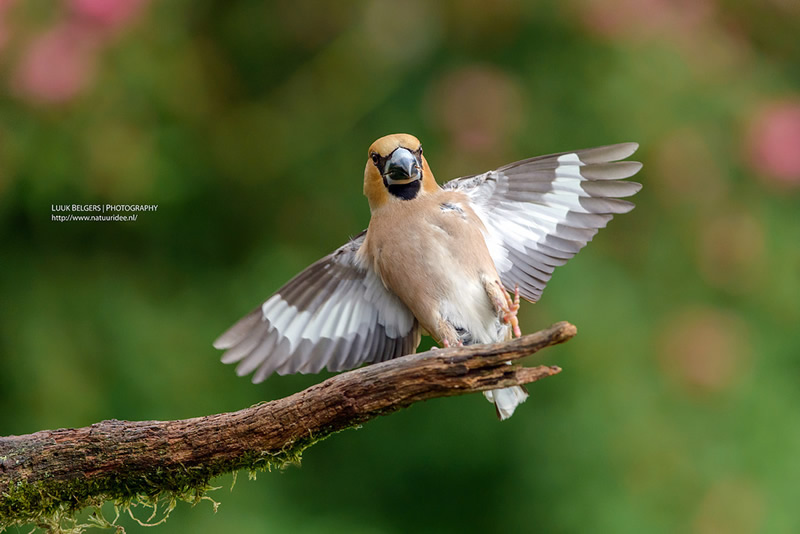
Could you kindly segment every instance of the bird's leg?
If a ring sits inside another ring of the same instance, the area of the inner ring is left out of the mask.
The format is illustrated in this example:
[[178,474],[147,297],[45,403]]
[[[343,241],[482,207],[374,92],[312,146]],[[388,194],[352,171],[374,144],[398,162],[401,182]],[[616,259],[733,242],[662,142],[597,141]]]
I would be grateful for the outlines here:
[[451,324],[446,321],[443,317],[438,317],[438,332],[441,342],[443,348],[449,348],[452,346],[463,346],[463,343],[458,334]]
[[502,299],[496,297],[496,305],[498,310],[502,312],[502,320],[506,323],[511,324],[514,337],[521,337],[521,332],[517,315],[520,305],[519,285],[515,285],[514,298],[512,299],[500,281],[497,281],[497,284],[500,288],[502,295]]

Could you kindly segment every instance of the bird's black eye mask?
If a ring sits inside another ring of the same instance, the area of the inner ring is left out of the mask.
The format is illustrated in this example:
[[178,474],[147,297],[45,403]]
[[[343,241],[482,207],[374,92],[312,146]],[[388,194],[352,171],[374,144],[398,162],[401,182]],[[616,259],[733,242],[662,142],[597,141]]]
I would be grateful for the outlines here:
[[[383,177],[387,162],[394,153],[394,150],[385,157],[373,151],[370,155],[371,160]],[[421,145],[415,151],[411,151],[414,155],[421,169],[422,167],[422,159],[423,149]],[[395,149],[396,150],[399,148],[406,148],[404,147],[399,147]]]
[[377,168],[382,175],[382,169],[385,168],[386,162],[389,158],[391,154],[388,156],[381,156],[374,152],[369,155],[373,163]]
[[422,172],[422,147],[420,146],[414,152],[404,147],[399,147],[386,156],[382,156],[376,153],[370,155],[371,159],[383,178],[384,185],[392,195],[403,200],[409,200],[415,198],[418,194],[421,188],[422,178],[416,179],[406,183],[391,183],[390,176],[387,175],[387,163],[392,157],[396,150],[403,149],[411,153],[415,160],[420,173]]

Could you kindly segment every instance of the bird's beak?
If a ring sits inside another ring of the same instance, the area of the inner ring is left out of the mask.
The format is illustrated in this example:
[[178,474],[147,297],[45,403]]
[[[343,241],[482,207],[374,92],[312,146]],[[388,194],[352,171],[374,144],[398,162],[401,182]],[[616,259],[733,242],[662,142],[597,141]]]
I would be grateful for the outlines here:
[[422,178],[422,170],[421,163],[413,153],[405,148],[401,147],[395,149],[385,164],[383,175],[388,185],[400,184],[406,184]]

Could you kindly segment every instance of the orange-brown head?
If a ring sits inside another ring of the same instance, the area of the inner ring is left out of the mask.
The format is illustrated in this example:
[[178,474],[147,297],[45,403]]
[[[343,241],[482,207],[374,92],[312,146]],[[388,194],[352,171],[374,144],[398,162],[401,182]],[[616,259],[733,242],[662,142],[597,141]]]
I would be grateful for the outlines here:
[[422,195],[438,191],[439,187],[422,153],[422,146],[417,138],[408,134],[392,134],[378,139],[370,146],[365,170],[364,191],[372,211],[390,202],[400,202],[412,200]]

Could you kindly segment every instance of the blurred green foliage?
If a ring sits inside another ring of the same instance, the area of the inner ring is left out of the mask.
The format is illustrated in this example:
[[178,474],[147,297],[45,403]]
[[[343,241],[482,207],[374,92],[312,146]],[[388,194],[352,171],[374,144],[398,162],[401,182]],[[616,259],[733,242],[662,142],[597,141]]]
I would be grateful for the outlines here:
[[[257,0],[144,2],[120,19],[86,19],[86,2],[5,2],[0,19],[0,435],[21,434],[45,428],[84,426],[102,419],[174,419],[232,410],[293,393],[326,376],[274,377],[256,387],[221,364],[210,341],[293,275],[364,228],[370,215],[360,189],[367,146],[380,135],[404,131],[417,135],[440,182],[534,155],[632,140],[642,143],[637,158],[645,163],[636,211],[614,220],[583,253],[556,273],[540,303],[522,306],[521,325],[528,333],[563,319],[579,326],[579,337],[540,356],[565,368],[563,374],[532,386],[530,400],[501,425],[480,395],[429,402],[331,438],[307,451],[301,468],[259,475],[257,482],[221,480],[216,515],[207,503],[178,506],[162,532],[652,532],[740,533],[800,531],[796,508],[800,442],[800,192],[798,104],[800,100],[800,11],[797,3],[711,0],[672,3],[663,1],[478,2]],[[53,222],[51,204],[158,203],[158,211],[124,223]],[[68,45],[33,55],[38,38],[64,25]],[[145,531],[124,516],[120,521],[129,533]]]

